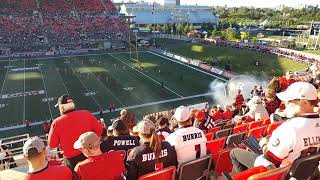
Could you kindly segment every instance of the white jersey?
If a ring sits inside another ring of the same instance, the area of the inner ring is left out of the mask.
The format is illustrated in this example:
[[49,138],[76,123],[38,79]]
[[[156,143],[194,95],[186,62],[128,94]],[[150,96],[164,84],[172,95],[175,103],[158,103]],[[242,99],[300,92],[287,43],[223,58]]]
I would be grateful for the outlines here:
[[320,119],[318,114],[309,114],[305,116],[293,118],[288,120],[279,126],[272,134],[267,145],[267,152],[265,156],[268,160],[274,164],[284,163],[288,162],[292,163],[295,160],[300,157],[301,153],[305,151],[312,151],[317,150],[320,146]]
[[182,163],[191,161],[204,156],[207,155],[207,150],[206,146],[207,140],[203,132],[203,131],[198,128],[192,126],[190,127],[178,129],[167,137],[166,136],[166,141],[168,141],[173,147],[174,145],[177,154],[177,158],[179,166]]

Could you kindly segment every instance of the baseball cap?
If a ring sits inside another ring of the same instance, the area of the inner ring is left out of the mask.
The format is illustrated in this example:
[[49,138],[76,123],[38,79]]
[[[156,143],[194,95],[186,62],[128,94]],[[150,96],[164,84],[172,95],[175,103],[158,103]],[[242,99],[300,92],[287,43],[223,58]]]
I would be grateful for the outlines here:
[[140,121],[137,125],[137,129],[139,133],[140,132],[142,134],[151,134],[152,132],[155,128],[155,124],[150,120],[144,120]]
[[65,94],[60,97],[59,98],[57,104],[56,103],[55,107],[58,107],[58,105],[63,104],[65,104],[73,102],[73,101],[72,97],[66,94]]
[[78,140],[74,143],[73,147],[75,148],[73,149],[79,149],[83,148],[85,149],[89,149],[93,146],[94,146],[98,143],[100,143],[100,139],[97,135],[96,133],[90,131],[85,133],[84,133],[79,136]]
[[296,99],[312,100],[316,100],[317,98],[317,91],[315,87],[311,84],[306,82],[296,82],[292,84],[283,92],[277,93],[277,96],[280,100],[284,101],[288,101]]
[[189,108],[184,106],[181,106],[177,108],[174,114],[175,119],[179,122],[183,122],[188,120],[190,116],[190,112]]
[[203,120],[205,117],[205,113],[202,111],[199,110],[196,112],[194,117],[199,120]]
[[45,146],[44,142],[38,137],[36,136],[31,138],[30,138],[24,143],[23,148],[23,152],[24,156],[29,157],[27,156],[32,156],[34,153],[34,151],[30,151],[31,149],[35,149],[37,152],[38,153],[42,152],[44,150]]

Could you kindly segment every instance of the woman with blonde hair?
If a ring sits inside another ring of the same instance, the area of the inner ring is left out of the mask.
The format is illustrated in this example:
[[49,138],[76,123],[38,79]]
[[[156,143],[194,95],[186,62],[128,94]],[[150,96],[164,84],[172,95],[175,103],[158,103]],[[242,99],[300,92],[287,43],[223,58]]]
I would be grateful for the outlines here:
[[132,179],[134,180],[143,175],[160,169],[174,165],[175,167],[177,164],[177,158],[175,149],[168,142],[164,141],[160,141],[159,137],[156,132],[155,125],[152,121],[148,120],[142,120],[137,124],[137,128],[140,139],[140,146],[133,148],[129,154],[127,160],[127,179],[131,180]]

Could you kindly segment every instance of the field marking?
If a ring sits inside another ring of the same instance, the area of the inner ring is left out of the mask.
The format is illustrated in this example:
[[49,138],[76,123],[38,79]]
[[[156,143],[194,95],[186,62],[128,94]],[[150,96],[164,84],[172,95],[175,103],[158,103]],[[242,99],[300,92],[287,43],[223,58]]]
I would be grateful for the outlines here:
[[[148,78],[158,84],[161,85],[161,83],[160,83],[154,79],[142,72],[133,67],[125,62],[124,62],[118,58],[110,54],[110,56],[121,62],[125,64],[136,71]],[[184,97],[183,96],[177,93],[166,86],[163,87],[175,94],[180,97]]]
[[[148,106],[162,104],[170,102],[173,102],[182,100],[191,99],[199,97],[203,97],[213,95],[214,92],[207,92],[209,93],[200,94],[184,97],[183,97],[172,99],[160,101],[156,101],[143,104],[130,106],[125,107],[121,108],[118,108],[114,111],[120,111],[124,109],[128,110],[131,109],[142,107],[146,107]],[[21,124],[21,125],[0,128],[0,132],[2,131],[14,129],[21,128],[25,128],[25,124]],[[46,121],[39,121],[31,123],[30,124],[31,126],[43,124],[42,123]],[[105,114],[110,113],[108,110],[106,110],[102,112]],[[91,114],[96,115],[100,114],[98,113],[100,112],[94,112]]]
[[[9,60],[4,60],[0,60],[1,62],[4,61],[2,62],[9,61],[13,61],[28,60],[42,60],[53,59],[62,58],[75,57],[92,56],[102,55],[117,54],[127,54],[131,52],[123,51],[125,52],[116,52],[100,53],[84,54],[75,55],[75,54],[66,55],[53,57],[49,56],[49,57],[30,58],[22,58],[12,59],[10,60],[10,57]],[[149,52],[145,50],[143,51],[137,51],[140,52]]]
[[[71,66],[67,63],[67,64],[71,69],[74,74],[76,74],[75,77],[77,77],[77,78],[85,89],[86,89],[87,92],[91,92],[89,90],[85,85],[81,79],[81,78],[78,77],[77,73],[75,73],[75,72]],[[98,107],[102,107],[101,106],[95,98],[90,94],[90,96],[94,101]]]
[[[116,99],[123,107],[127,106],[121,102],[111,91],[109,88],[105,87],[101,81],[90,71],[89,71],[91,75],[95,77],[100,84],[102,84],[102,87],[108,91],[110,95]],[[87,66],[82,66],[85,67],[87,68]]]
[[[25,108],[26,104],[26,97],[24,94],[24,98],[23,109],[23,120],[22,118],[23,121],[27,119],[25,119],[26,117],[26,112],[25,114],[26,106]],[[24,62],[24,93],[25,95],[25,78],[26,80],[25,73],[25,59]]]
[[[52,121],[53,119],[53,117],[51,107],[49,101],[47,90],[45,83],[44,77],[42,71],[42,66],[39,67],[39,68],[42,78],[42,82],[44,86],[45,94],[47,99],[48,99],[47,103],[48,105],[51,118]],[[39,59],[38,62],[40,65]]]
[[57,68],[54,62],[52,61],[51,61],[54,66],[54,69],[57,73],[58,74],[63,85],[65,90],[66,90],[67,94],[71,96],[71,95],[68,90],[61,76],[59,71],[57,71]]
[[[137,108],[149,106],[163,104],[165,103],[179,101],[189,99],[193,99],[193,98],[209,96],[214,94],[214,92],[207,92],[209,93],[200,94],[184,97],[177,98],[165,100],[160,101],[156,101],[142,104],[130,106],[122,108],[118,108],[114,111],[120,111],[124,109],[129,110],[127,109],[132,109]],[[97,115],[99,114],[99,112],[95,112],[92,114]],[[103,113],[109,113],[109,111],[103,111]]]
[[151,51],[149,51],[147,52],[160,57],[171,61],[179,64],[190,68],[192,69],[200,72],[211,76],[223,81],[226,82],[227,80],[220,77],[214,75],[202,70],[196,68],[181,62],[171,59],[168,57],[155,53]]
[[[3,89],[6,81],[7,75],[9,71],[9,68],[11,67],[7,67],[7,69],[4,79],[1,90],[0,95],[0,97],[2,97]],[[10,66],[10,64],[12,61],[11,62],[9,58],[9,62],[7,66]]]

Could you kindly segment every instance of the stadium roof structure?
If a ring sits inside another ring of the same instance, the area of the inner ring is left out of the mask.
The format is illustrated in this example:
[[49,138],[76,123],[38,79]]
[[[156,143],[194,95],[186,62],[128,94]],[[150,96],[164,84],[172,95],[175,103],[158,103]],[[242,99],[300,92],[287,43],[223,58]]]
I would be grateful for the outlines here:
[[208,23],[212,23],[212,24],[217,22],[217,17],[212,13],[212,9],[207,6],[188,6],[182,5],[172,6],[168,6],[154,5],[156,6],[145,4],[122,4],[120,12],[128,16],[134,16],[133,20],[137,25],[150,24],[167,24],[190,23],[195,24]]

